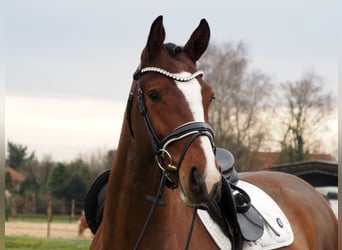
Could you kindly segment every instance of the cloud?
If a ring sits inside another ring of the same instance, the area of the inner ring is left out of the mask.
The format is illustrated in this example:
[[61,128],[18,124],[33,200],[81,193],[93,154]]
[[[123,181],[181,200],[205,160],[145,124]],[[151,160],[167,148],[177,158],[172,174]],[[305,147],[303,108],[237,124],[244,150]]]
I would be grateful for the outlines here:
[[51,154],[55,160],[61,161],[74,159],[79,153],[84,152],[105,146],[109,149],[116,148],[119,138],[125,105],[124,103],[105,100],[87,99],[60,99],[36,97],[6,96],[5,101],[5,132],[6,139],[16,143],[27,145],[29,149],[37,152],[39,156],[46,154]]

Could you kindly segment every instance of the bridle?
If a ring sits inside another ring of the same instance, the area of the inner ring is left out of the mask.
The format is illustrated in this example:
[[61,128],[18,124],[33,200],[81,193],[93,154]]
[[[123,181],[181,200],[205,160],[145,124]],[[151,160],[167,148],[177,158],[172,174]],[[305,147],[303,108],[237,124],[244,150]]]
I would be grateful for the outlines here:
[[[216,148],[214,142],[214,133],[212,128],[208,123],[195,121],[183,124],[176,128],[168,135],[162,139],[158,138],[150,119],[146,105],[144,100],[143,91],[141,87],[140,80],[141,75],[151,72],[158,73],[179,82],[187,82],[193,80],[198,76],[203,75],[203,71],[198,71],[186,77],[182,77],[173,73],[171,73],[163,69],[155,67],[148,67],[142,68],[139,66],[133,75],[135,82],[130,92],[127,104],[126,116],[131,134],[134,138],[134,133],[132,128],[131,113],[132,105],[135,91],[137,91],[139,113],[143,118],[150,136],[153,148],[155,153],[155,157],[158,167],[163,171],[169,172],[170,171],[176,171],[177,175],[186,152],[195,139],[200,136],[207,136],[212,146],[214,153]],[[167,151],[167,147],[174,142],[179,140],[191,136],[182,153],[177,165],[172,162],[171,154]],[[178,183],[172,182],[168,177],[166,181],[166,186],[170,188],[178,188]],[[167,156],[169,162],[168,166],[164,166],[164,161]]]
[[[214,133],[212,128],[208,123],[195,121],[183,124],[176,128],[168,135],[162,139],[158,138],[149,117],[147,108],[144,100],[143,91],[141,87],[140,80],[141,75],[152,72],[158,73],[175,81],[184,82],[190,81],[198,76],[203,75],[203,71],[197,71],[189,76],[185,77],[180,76],[157,67],[149,67],[141,68],[140,65],[132,76],[135,81],[128,98],[126,112],[126,117],[131,135],[134,137],[134,133],[132,128],[131,113],[132,105],[135,92],[137,91],[139,113],[143,118],[149,134],[155,154],[156,163],[161,171],[161,177],[158,191],[155,196],[146,196],[153,203],[142,230],[137,241],[134,249],[138,249],[157,205],[166,205],[166,203],[161,200],[163,193],[164,186],[174,189],[178,187],[179,181],[178,173],[186,153],[194,140],[200,136],[204,136],[208,137],[215,154],[216,148],[214,141]],[[189,138],[182,151],[179,159],[177,165],[174,165],[171,154],[167,151],[167,147],[174,142],[188,137]],[[196,208],[195,208],[185,248],[188,249],[197,213]],[[177,180],[176,182],[172,181],[169,177],[170,172],[176,172]],[[167,156],[169,163],[166,167],[164,161]]]

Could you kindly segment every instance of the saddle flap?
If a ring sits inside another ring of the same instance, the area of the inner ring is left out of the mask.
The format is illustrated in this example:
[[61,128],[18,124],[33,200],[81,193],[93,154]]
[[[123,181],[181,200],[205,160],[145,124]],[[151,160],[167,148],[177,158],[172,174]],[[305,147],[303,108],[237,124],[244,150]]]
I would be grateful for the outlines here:
[[250,207],[245,213],[237,213],[237,218],[241,233],[243,238],[248,241],[255,241],[261,238],[263,234],[264,230],[264,223],[262,219],[256,211],[254,207]]
[[97,177],[92,184],[89,189],[85,198],[84,208],[85,214],[86,219],[89,227],[93,234],[95,234],[102,220],[106,189],[109,177],[110,170],[106,170]]
[[256,209],[252,204],[249,194],[244,190],[236,185],[230,184],[231,190],[233,191],[233,195],[236,208],[237,215],[237,220],[241,234],[244,239],[248,241],[255,241],[259,239],[263,235],[264,229],[264,223],[263,219],[260,215]]

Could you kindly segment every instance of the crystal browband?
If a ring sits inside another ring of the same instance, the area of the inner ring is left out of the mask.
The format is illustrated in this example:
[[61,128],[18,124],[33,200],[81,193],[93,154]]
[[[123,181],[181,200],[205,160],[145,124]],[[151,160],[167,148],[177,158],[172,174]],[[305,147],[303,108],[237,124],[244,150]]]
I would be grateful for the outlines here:
[[197,71],[189,76],[185,77],[183,77],[173,73],[171,73],[163,69],[155,67],[146,67],[140,70],[141,74],[148,72],[154,72],[159,73],[163,75],[173,79],[174,80],[182,82],[186,82],[191,80],[195,78],[200,75],[203,75],[203,71]]

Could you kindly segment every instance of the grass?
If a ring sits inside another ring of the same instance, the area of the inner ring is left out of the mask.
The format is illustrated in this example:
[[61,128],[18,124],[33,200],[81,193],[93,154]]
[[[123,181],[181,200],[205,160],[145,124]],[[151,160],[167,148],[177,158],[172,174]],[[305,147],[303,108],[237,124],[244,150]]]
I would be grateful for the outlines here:
[[70,240],[48,239],[44,239],[25,237],[9,237],[5,236],[5,249],[8,250],[20,249],[31,250],[66,250],[70,249],[88,250],[90,246],[91,242],[88,240]]

